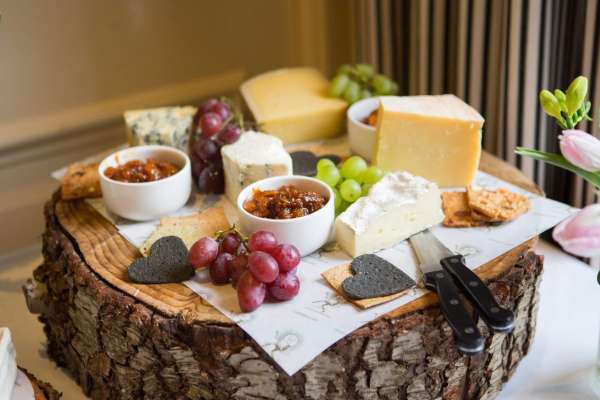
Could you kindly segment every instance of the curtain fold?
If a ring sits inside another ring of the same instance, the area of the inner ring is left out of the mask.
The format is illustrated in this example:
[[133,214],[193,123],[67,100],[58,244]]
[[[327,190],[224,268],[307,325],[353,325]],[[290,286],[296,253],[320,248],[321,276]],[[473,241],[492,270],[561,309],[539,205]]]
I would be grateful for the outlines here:
[[485,149],[501,157],[519,168],[542,187],[548,196],[580,207],[597,200],[594,188],[568,172],[514,155],[515,146],[535,147],[549,151],[558,151],[559,128],[542,111],[536,98],[542,88],[566,88],[572,79],[581,74],[588,76],[595,123],[582,124],[581,128],[600,137],[600,11],[599,0],[353,0],[359,45],[355,54],[357,61],[369,62],[398,81],[401,95],[454,93],[475,107],[485,118],[483,145]]

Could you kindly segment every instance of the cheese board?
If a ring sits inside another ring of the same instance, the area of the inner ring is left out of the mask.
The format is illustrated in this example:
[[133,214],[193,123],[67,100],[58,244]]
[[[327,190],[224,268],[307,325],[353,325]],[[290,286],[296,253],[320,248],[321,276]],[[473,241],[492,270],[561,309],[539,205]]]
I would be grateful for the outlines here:
[[[277,368],[270,359],[241,329],[185,286],[176,284],[155,286],[130,284],[125,277],[127,263],[136,257],[138,250],[119,234],[116,228],[84,202],[63,202],[57,194],[46,206],[47,230],[44,236],[45,263],[36,271],[36,282],[30,282],[29,296],[37,298],[45,305],[42,317],[49,334],[49,354],[61,365],[68,366],[87,393],[119,393],[124,389],[136,393],[160,393],[167,397],[176,393],[189,393],[189,398],[201,398],[202,391],[217,393],[218,398],[262,392],[263,397],[277,399],[285,393],[288,398],[334,398],[330,385],[344,397],[348,390],[363,392],[358,398],[365,398],[368,392],[393,392],[411,390],[410,398],[433,393],[445,386],[445,393],[468,391],[474,396],[497,392],[515,369],[519,359],[525,355],[535,330],[536,289],[541,276],[542,260],[531,251],[536,239],[522,244],[478,269],[477,274],[485,281],[502,304],[515,311],[516,329],[510,336],[484,333],[490,345],[486,352],[468,362],[454,348],[451,334],[440,314],[435,294],[429,294],[392,311],[341,340],[292,377]],[[538,189],[515,169],[485,153],[480,168],[531,190]],[[344,372],[357,368],[358,359],[362,365],[353,375]],[[427,361],[435,356],[441,365]],[[385,381],[392,378],[392,384],[386,387]],[[424,385],[431,380],[435,386]]]
[[[493,396],[526,353],[535,328],[536,295],[543,261],[531,251],[539,234],[572,213],[571,207],[543,198],[536,187],[517,170],[481,150],[482,116],[453,95],[404,97],[393,96],[394,86],[374,75],[369,85],[382,88],[377,107],[361,122],[348,110],[347,121],[362,125],[375,139],[367,161],[350,150],[357,146],[341,136],[347,105],[360,99],[341,100],[336,81],[327,91],[328,81],[311,68],[291,68],[265,73],[249,80],[239,88],[255,122],[249,122],[230,99],[211,99],[197,107],[170,107],[125,113],[129,146],[92,163],[80,163],[66,171],[61,188],[46,205],[47,230],[44,235],[44,261],[24,289],[31,311],[40,314],[48,336],[50,357],[71,370],[87,394],[94,398],[158,398],[263,399],[478,398]],[[449,289],[459,283],[484,317]],[[434,260],[426,256],[428,247],[441,255]],[[417,240],[425,231],[431,231],[429,241]]]

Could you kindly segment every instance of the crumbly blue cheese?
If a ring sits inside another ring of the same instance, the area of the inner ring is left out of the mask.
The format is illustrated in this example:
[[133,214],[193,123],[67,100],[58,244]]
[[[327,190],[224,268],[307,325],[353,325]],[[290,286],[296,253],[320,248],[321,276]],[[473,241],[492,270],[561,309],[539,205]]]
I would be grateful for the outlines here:
[[165,145],[177,148],[187,152],[192,125],[193,118],[197,109],[191,106],[186,106],[182,107],[168,107],[140,110],[128,111],[124,113],[124,117],[127,128],[127,138],[130,146],[153,144]]
[[225,192],[229,200],[235,204],[238,196],[242,189],[254,182],[268,177],[288,175],[292,175],[292,159],[285,149],[281,140],[271,135],[250,131],[243,134],[236,143],[222,147],[221,151],[225,178]]
[[10,399],[15,383],[17,374],[16,353],[13,343],[12,343],[10,331],[6,328],[0,328],[0,399]]

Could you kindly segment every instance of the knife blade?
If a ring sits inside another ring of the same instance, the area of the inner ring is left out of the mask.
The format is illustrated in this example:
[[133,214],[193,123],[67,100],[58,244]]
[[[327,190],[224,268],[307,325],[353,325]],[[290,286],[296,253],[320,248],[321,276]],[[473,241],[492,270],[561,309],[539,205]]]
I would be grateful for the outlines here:
[[453,331],[458,349],[464,354],[471,355],[480,353],[484,348],[484,340],[478,328],[460,298],[458,290],[450,274],[444,270],[440,262],[440,258],[447,254],[445,247],[441,247],[430,241],[426,235],[417,234],[408,239],[420,262],[419,266],[423,274],[423,282],[425,287],[437,293],[442,312]]
[[514,324],[514,316],[511,311],[503,308],[499,305],[487,287],[475,273],[465,265],[464,257],[453,253],[428,230],[416,235],[415,240],[418,244],[417,246],[422,249],[428,249],[418,258],[425,257],[427,263],[434,265],[437,257],[437,268],[442,267],[452,276],[468,297],[476,306],[485,322],[495,331],[504,333],[512,331]]

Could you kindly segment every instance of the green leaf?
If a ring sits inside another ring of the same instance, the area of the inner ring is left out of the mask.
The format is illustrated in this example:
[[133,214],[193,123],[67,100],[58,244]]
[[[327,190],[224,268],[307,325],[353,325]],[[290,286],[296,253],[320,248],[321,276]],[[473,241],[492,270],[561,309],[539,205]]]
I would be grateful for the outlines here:
[[578,175],[596,187],[600,189],[600,174],[586,171],[572,164],[560,154],[550,153],[528,148],[516,147],[515,153],[523,156],[532,158],[570,171]]

